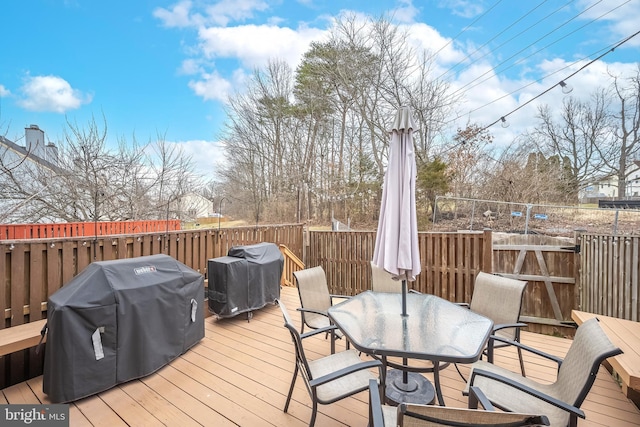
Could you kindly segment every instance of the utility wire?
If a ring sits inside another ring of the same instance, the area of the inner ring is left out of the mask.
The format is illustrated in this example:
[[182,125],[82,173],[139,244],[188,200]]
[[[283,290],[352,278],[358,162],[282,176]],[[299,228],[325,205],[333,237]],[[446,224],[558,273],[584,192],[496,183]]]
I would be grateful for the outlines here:
[[[627,37],[618,43],[610,49],[590,61],[581,67],[577,70],[570,74],[564,79],[561,81],[565,81],[577,74],[597,61],[613,51],[628,41],[640,34],[640,31],[638,31],[633,34]],[[542,92],[501,117],[483,128],[478,132],[480,133],[485,130],[491,127],[504,119],[542,96],[554,88],[559,85],[560,81]]]
[[463,114],[459,115],[443,124],[448,124],[454,122],[459,119],[472,113],[482,109],[496,102],[512,95],[523,90],[532,85],[536,83],[539,83],[548,78],[559,73],[564,70],[572,67],[598,54],[604,50],[608,50],[610,47],[606,47],[566,65],[563,67],[526,84],[508,93],[488,102],[485,104],[468,111]]
[[[542,40],[571,22],[602,1],[600,0],[581,12],[550,31],[527,46],[523,48],[508,58],[489,70],[488,70],[465,85],[453,92],[454,95],[466,88],[469,87],[465,92],[475,87],[493,77],[493,75],[474,84],[473,83],[490,73],[498,74],[497,73],[498,68],[519,54],[525,51],[536,43]],[[589,25],[618,8],[632,0],[627,0],[626,2],[581,26],[567,34],[537,50],[525,57],[519,59],[508,67],[500,70],[501,71],[505,71],[520,63],[526,59],[555,44],[581,29]]]
[[502,0],[498,0],[492,6],[479,16],[472,22],[461,30],[458,34],[451,39],[437,51],[435,52],[433,56],[437,56],[440,52],[452,43],[461,35],[474,25],[477,22],[485,16],[499,4],[503,1]]
[[[507,94],[501,96],[481,106],[466,112],[464,115],[460,115],[453,119],[448,121],[447,123],[454,121],[463,116],[479,110],[515,93],[533,84],[541,81],[566,69],[571,67],[580,62],[602,51],[604,49],[601,49],[581,59],[563,67],[523,86]],[[510,66],[499,71],[503,72],[515,66],[524,60],[540,52],[558,41],[563,39],[583,28],[589,25],[628,3],[631,0],[628,0],[623,3],[576,29],[557,40],[547,45],[525,57],[521,58]],[[494,77],[494,75],[492,75],[475,84],[465,91],[466,92],[490,79]],[[488,70],[484,75],[493,70]],[[472,81],[465,86],[467,86],[474,81]],[[461,87],[458,91],[454,92],[455,93],[462,89]]]
[[[471,58],[472,56],[498,37],[514,26],[548,1],[549,0],[545,0],[540,3],[490,39],[477,48],[472,52],[468,54],[461,60],[435,79],[439,80],[453,71],[455,68],[466,60]],[[475,63],[506,44],[512,40],[530,29],[537,24],[551,16],[575,0],[569,0],[569,1],[531,26],[512,37],[495,48],[490,50],[479,58],[475,59],[460,71],[468,68]]]

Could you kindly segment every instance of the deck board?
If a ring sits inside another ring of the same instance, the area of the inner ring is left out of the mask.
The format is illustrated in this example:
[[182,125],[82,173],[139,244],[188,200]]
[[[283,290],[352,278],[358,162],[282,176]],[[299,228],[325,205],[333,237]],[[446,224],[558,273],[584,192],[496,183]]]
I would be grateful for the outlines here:
[[[120,385],[106,391],[70,404],[71,426],[180,426],[203,425],[228,426],[306,426],[311,415],[310,400],[303,383],[298,378],[288,414],[282,411],[288,391],[294,364],[293,347],[288,331],[284,328],[281,313],[277,307],[269,305],[255,313],[249,322],[245,316],[227,319],[208,317],[205,321],[205,338],[186,353],[152,375]],[[588,419],[579,421],[579,427],[619,426],[628,427],[640,425],[640,410],[623,395],[620,387],[605,369],[601,367],[594,385],[583,406]],[[364,392],[331,405],[320,406],[316,426],[367,426],[368,395]],[[49,403],[42,391],[42,376],[0,391],[0,403]],[[465,384],[453,365],[441,371],[441,380],[445,401],[449,406],[466,407],[467,402],[461,391]],[[565,354],[572,342],[567,339],[523,332],[522,340],[526,344],[560,356]],[[527,375],[540,381],[554,381],[556,368],[546,360],[524,353]],[[329,342],[322,336],[316,336],[305,343],[308,358],[314,358],[329,354]],[[494,362],[518,372],[520,367],[515,349],[498,349]],[[295,311],[299,304],[297,289],[283,287],[282,298],[298,327],[301,319]],[[468,376],[469,366],[459,365],[462,376]],[[338,349],[344,349],[344,342],[338,341]]]

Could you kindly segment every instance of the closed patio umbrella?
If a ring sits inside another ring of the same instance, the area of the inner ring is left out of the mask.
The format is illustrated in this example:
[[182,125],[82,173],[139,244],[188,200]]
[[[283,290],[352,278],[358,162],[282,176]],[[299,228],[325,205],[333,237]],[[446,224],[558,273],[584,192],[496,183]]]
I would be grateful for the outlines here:
[[402,106],[397,112],[390,133],[390,139],[389,160],[384,180],[379,220],[373,258],[373,263],[392,274],[394,278],[402,281],[402,291],[403,297],[402,315],[406,317],[406,305],[407,281],[414,281],[421,270],[418,240],[416,205],[415,198],[416,166],[412,132],[416,129],[409,106]]
[[[390,144],[388,164],[384,179],[380,212],[373,258],[373,263],[390,273],[396,279],[402,281],[402,311],[403,321],[407,316],[406,302],[407,294],[407,281],[414,281],[421,270],[419,251],[415,195],[416,173],[416,166],[412,132],[416,129],[409,106],[402,106],[397,112],[390,133]],[[386,395],[389,400],[399,403],[403,401],[420,403],[427,400],[427,396],[433,388],[423,376],[414,373],[410,378],[408,371],[390,370],[387,375],[387,384]],[[401,332],[405,340],[409,338],[405,327]],[[407,365],[407,359],[403,357],[403,365]]]

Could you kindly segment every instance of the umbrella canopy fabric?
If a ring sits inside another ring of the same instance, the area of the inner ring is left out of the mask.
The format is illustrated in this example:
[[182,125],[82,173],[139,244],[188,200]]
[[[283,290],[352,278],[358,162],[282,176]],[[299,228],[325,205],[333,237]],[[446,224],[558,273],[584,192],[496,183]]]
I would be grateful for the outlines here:
[[391,131],[389,160],[384,180],[379,220],[373,258],[373,262],[390,273],[398,280],[414,281],[421,270],[418,240],[416,205],[415,198],[416,166],[412,132],[416,129],[409,107],[400,107],[396,115]]

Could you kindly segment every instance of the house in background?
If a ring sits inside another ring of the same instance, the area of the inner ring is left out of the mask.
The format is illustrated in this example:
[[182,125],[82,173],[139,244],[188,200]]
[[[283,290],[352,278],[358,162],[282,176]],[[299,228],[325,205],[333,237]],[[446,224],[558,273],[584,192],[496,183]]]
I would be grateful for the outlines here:
[[3,168],[11,169],[13,166],[17,166],[24,160],[28,162],[36,163],[42,166],[55,170],[58,164],[58,150],[54,143],[45,143],[45,132],[36,125],[33,124],[25,129],[25,145],[22,146],[0,135],[0,156]]
[[[590,201],[606,198],[611,199],[619,197],[620,193],[618,189],[618,177],[614,174],[609,174],[585,186],[580,195],[580,200],[584,202],[587,200]],[[625,198],[640,198],[640,160],[634,160],[629,167],[627,179],[625,185]]]
[[35,124],[25,128],[24,147],[0,135],[0,223],[20,222],[21,217],[16,217],[16,212],[30,209],[30,198],[16,199],[9,189],[11,182],[23,182],[32,178],[38,171],[54,175],[61,172],[58,162],[58,150],[54,143],[45,143],[45,133]]
[[186,221],[195,220],[199,218],[212,217],[214,216],[213,202],[205,197],[193,192],[190,192],[180,197],[174,202],[170,208],[178,220],[179,219]]

